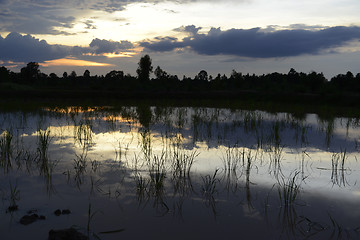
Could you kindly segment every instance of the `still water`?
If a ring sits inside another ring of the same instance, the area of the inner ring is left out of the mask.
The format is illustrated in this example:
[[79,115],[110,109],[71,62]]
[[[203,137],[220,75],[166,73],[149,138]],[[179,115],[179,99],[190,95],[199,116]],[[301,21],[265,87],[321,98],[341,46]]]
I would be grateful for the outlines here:
[[[236,109],[179,107],[125,106],[121,107],[80,107],[42,108],[32,112],[18,111],[0,112],[0,195],[1,199],[0,228],[1,239],[47,239],[50,229],[64,229],[72,227],[93,239],[216,239],[234,236],[243,239],[358,239],[360,235],[360,189],[358,181],[360,177],[360,119],[350,118],[333,118],[323,119],[314,113],[295,116],[289,113],[273,113]],[[46,220],[38,220],[28,225],[20,224],[20,219],[30,211],[45,216]],[[57,210],[69,209],[71,213],[57,216],[53,213]]]

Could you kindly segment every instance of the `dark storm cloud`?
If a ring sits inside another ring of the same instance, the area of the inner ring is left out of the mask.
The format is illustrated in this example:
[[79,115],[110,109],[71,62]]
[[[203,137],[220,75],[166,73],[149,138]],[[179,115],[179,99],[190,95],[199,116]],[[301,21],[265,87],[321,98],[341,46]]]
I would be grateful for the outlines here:
[[[126,9],[126,6],[132,3],[150,3],[155,4],[168,1],[169,2],[174,2],[178,4],[184,4],[196,1],[192,0],[180,1],[176,0],[93,0],[19,0],[0,0],[0,31],[5,32],[18,32],[26,34],[49,34],[58,35],[63,34],[67,35],[72,34],[73,27],[76,22],[78,16],[82,16],[82,13],[87,13],[91,10],[101,11],[110,13]],[[211,0],[196,0],[199,1],[213,1]]]
[[142,42],[140,45],[150,50],[160,52],[167,51],[171,51],[180,48],[188,47],[197,53],[207,55],[216,55],[221,54],[255,58],[265,58],[282,57],[297,56],[305,54],[318,54],[322,51],[345,45],[349,40],[360,39],[360,27],[346,27],[338,26],[315,31],[299,29],[272,31],[263,31],[259,28],[247,29],[232,29],[223,31],[218,28],[213,28],[206,34],[197,34],[180,40],[170,40],[166,38],[160,39],[155,39],[152,41]]
[[4,38],[0,36],[0,60],[5,61],[28,62],[32,61],[41,62],[72,56],[80,57],[84,54],[118,53],[122,50],[128,50],[134,47],[131,42],[125,41],[118,42],[96,39],[94,39],[88,47],[76,47],[61,45],[53,45],[49,44],[44,40],[40,40],[35,38],[30,35],[23,35],[13,32]]
[[14,32],[9,34],[6,38],[0,38],[0,50],[1,54],[0,56],[1,60],[7,61],[11,61],[26,62],[35,61],[42,62],[42,61],[65,57],[67,55],[71,53],[71,49],[72,48],[58,45],[50,45],[44,40],[41,41],[29,35],[23,36],[20,34]]
[[72,34],[69,30],[72,29],[76,21],[77,14],[82,11],[86,11],[87,1],[79,0],[64,0],[60,1],[54,0],[13,0],[9,1],[5,1],[0,8],[0,27],[1,31],[12,32],[18,32],[28,34],[49,34],[58,35],[63,34],[67,35]]
[[73,26],[76,18],[69,13],[72,11],[67,11],[54,1],[36,0],[38,1],[22,1],[14,0],[2,5],[0,12],[0,27],[1,31],[18,32],[29,34],[70,34],[62,30],[57,30],[58,27],[71,29]]
[[127,41],[122,41],[118,42],[106,40],[102,40],[97,38],[95,39],[93,39],[89,46],[95,54],[112,53],[118,53],[118,52],[134,48],[134,46],[131,42]]
[[[124,7],[130,3],[137,2],[143,2],[136,0],[102,0],[63,0],[61,1],[55,0],[0,0],[0,31],[7,32],[18,32],[26,34],[49,34],[58,35],[62,34],[69,35],[76,21],[76,16],[81,15],[81,12],[87,12],[91,9],[102,11],[111,12],[124,10]],[[88,29],[94,29],[91,23],[87,22]]]
[[151,42],[143,42],[140,44],[141,46],[151,50],[154,51],[160,52],[167,51],[171,51],[177,48],[181,48],[185,46],[183,42],[179,42],[176,38],[166,37],[164,38],[155,38],[155,41]]
[[61,31],[56,29],[56,27],[61,27],[70,29],[73,25],[75,18],[70,16],[71,17],[66,17],[50,16],[52,15],[46,16],[36,15],[30,17],[23,21],[14,22],[14,23],[7,26],[4,28],[8,31],[14,31],[29,34],[45,34],[60,35],[58,34],[67,35],[73,34],[66,31]]

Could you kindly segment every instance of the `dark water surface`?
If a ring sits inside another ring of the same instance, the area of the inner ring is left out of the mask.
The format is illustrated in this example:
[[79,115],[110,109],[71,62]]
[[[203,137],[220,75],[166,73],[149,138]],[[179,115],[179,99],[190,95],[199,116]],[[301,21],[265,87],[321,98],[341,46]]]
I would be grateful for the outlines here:
[[[358,183],[360,167],[360,119],[335,117],[324,119],[315,114],[304,114],[299,117],[289,113],[270,113],[263,111],[218,108],[126,106],[122,107],[78,107],[40,108],[34,111],[12,111],[0,112],[0,195],[1,199],[0,228],[1,239],[47,239],[49,230],[73,227],[93,239],[216,239],[237,236],[242,239],[358,239],[360,235],[360,189]],[[30,210],[47,218],[25,226],[18,221]],[[57,209],[69,209],[71,213],[57,216],[53,213]],[[11,212],[8,206],[17,206],[17,210]]]

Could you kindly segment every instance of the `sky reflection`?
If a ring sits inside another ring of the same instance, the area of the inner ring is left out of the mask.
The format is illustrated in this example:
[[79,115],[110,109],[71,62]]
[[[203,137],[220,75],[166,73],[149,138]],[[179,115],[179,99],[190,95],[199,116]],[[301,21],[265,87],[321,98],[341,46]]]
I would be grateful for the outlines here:
[[[88,232],[96,233],[126,228],[124,232],[112,235],[104,239],[116,239],[134,235],[140,239],[142,232],[154,237],[161,232],[160,238],[168,238],[180,228],[185,231],[177,237],[204,235],[211,238],[222,236],[221,231],[231,234],[240,234],[237,227],[242,224],[246,230],[243,235],[265,239],[270,236],[292,236],[300,239],[315,233],[321,239],[327,239],[334,233],[356,236],[360,217],[357,206],[360,196],[357,182],[359,178],[358,149],[357,145],[359,128],[357,119],[336,118],[327,120],[321,119],[316,114],[309,114],[300,120],[287,113],[274,114],[265,112],[208,108],[162,108],[139,106],[135,107],[107,108],[69,108],[43,109],[35,113],[15,112],[1,113],[1,170],[3,209],[7,209],[11,194],[10,183],[20,188],[21,200],[17,201],[20,210],[11,214],[15,220],[30,209],[35,208],[49,218],[43,225],[49,228],[66,227],[67,220],[74,225],[85,226],[90,204],[95,212],[101,210],[104,214],[96,214]],[[9,229],[1,228],[0,232],[11,240],[38,229],[37,222],[25,230],[15,224],[8,213],[0,217],[2,225],[8,225]],[[54,217],[51,212],[58,208],[70,208],[74,212],[67,219]],[[12,156],[9,162],[5,156],[6,130],[12,134],[11,147]],[[40,139],[41,134],[49,134],[48,143]],[[138,224],[144,224],[144,231],[135,231]],[[209,231],[209,226],[217,226],[218,232]],[[39,232],[39,237],[46,235],[45,230]],[[260,227],[264,232],[255,231]]]

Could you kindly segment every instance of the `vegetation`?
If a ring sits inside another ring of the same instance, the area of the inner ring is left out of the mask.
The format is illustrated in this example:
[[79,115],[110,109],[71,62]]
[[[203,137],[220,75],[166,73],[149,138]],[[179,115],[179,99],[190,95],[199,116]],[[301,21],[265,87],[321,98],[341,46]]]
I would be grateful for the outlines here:
[[0,136],[0,166],[4,168],[4,171],[8,171],[11,167],[12,146],[12,138],[13,138],[12,134],[7,131],[4,131]]
[[[142,221],[142,217],[155,214],[157,220],[149,221],[149,228],[163,228],[159,221],[177,225],[177,219],[168,220],[175,216],[181,221],[192,221],[193,216],[200,217],[194,221],[206,220],[209,212],[226,231],[237,231],[234,219],[262,229],[266,221],[275,238],[306,239],[318,233],[317,239],[332,239],[329,234],[336,234],[341,238],[358,236],[359,228],[355,216],[349,215],[341,206],[331,207],[332,199],[328,200],[321,195],[331,194],[335,183],[346,196],[338,198],[346,205],[350,202],[347,197],[352,195],[356,186],[358,162],[358,136],[356,132],[360,126],[360,118],[322,119],[311,116],[311,120],[291,113],[255,112],[237,109],[151,107],[143,105],[130,107],[60,107],[43,109],[33,117],[34,112],[21,114],[17,113],[5,114],[2,134],[0,140],[0,168],[6,169],[1,176],[2,182],[11,184],[0,184],[0,197],[10,204],[5,206],[8,212],[16,211],[19,205],[20,212],[26,211],[30,203],[38,206],[60,196],[63,204],[75,209],[68,223],[73,224],[75,219],[82,219],[83,231],[96,240],[99,234],[123,234],[124,229],[117,226],[125,224],[127,228],[125,234]],[[37,172],[44,181],[49,198],[41,198]],[[345,129],[349,131],[346,140],[336,135],[340,132],[344,134]],[[114,159],[111,151],[114,146],[118,146]],[[109,136],[104,143],[100,136],[104,133]],[[320,139],[329,139],[330,150],[325,142]],[[103,226],[114,230],[104,232]],[[320,194],[313,197],[312,189]],[[122,157],[118,156],[121,151],[125,151]],[[311,140],[304,144],[303,138]],[[128,214],[134,215],[133,222]],[[322,187],[318,188],[318,179]],[[12,213],[16,218],[19,213]]]
[[[10,71],[5,67],[0,67],[0,91],[3,97],[12,96],[14,91],[30,96],[55,97],[68,97],[73,98],[87,96],[92,97],[135,98],[182,98],[186,97],[197,98],[235,98],[245,99],[249,98],[258,100],[264,98],[269,99],[291,99],[311,102],[319,100],[339,102],[339,96],[356,104],[355,100],[360,98],[360,73],[355,75],[350,72],[338,75],[329,80],[324,77],[323,73],[312,72],[308,73],[298,72],[293,68],[286,74],[276,72],[262,75],[246,74],[233,70],[230,76],[219,74],[215,77],[208,74],[205,70],[201,70],[197,75],[192,78],[184,75],[182,79],[175,75],[169,74],[158,66],[153,70],[152,61],[148,54],[139,60],[136,77],[115,69],[104,76],[92,76],[89,70],[85,71],[83,75],[77,75],[74,70],[68,75],[65,71],[61,78],[54,73],[48,75],[41,72],[38,63],[31,62],[18,73]],[[155,76],[150,78],[153,71]]]

